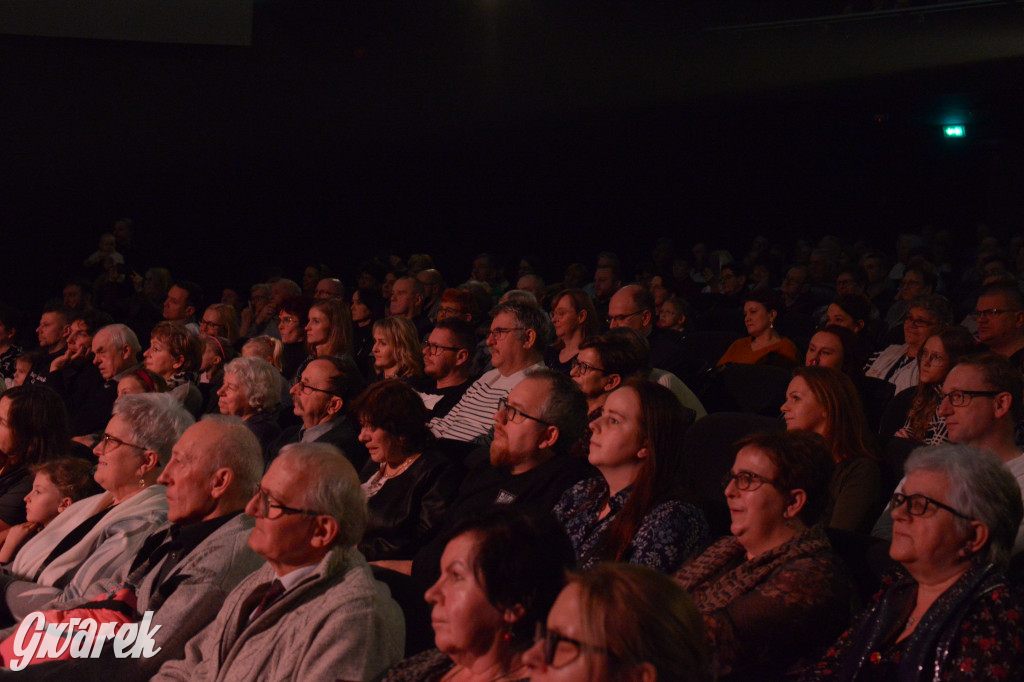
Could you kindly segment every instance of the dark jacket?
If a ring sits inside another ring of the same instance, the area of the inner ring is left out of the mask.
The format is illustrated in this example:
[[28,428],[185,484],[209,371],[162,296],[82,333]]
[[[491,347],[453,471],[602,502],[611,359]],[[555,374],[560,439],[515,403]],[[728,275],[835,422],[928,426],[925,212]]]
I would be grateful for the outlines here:
[[[351,422],[344,416],[340,416],[332,420],[332,429],[320,437],[315,442],[332,444],[339,448],[352,464],[358,472],[368,459],[369,455],[364,445],[358,441],[358,432],[353,427]],[[295,443],[301,441],[302,425],[286,428],[271,445],[267,447],[263,454],[267,468],[284,445]]]
[[[424,453],[401,474],[389,480],[367,501],[369,514],[367,527],[359,547],[368,561],[387,559],[411,559],[419,548],[433,537],[440,521],[458,490],[462,477],[462,469],[439,454],[430,451]],[[379,469],[379,465],[369,459],[360,474],[361,482],[367,482]]]

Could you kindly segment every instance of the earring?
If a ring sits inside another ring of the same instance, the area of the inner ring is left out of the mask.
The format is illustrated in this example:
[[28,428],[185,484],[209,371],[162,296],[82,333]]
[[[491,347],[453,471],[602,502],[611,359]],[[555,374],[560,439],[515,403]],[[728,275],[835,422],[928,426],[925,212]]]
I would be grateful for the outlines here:
[[506,625],[506,629],[502,636],[503,641],[506,643],[510,643],[514,639],[514,635],[512,631],[512,624],[510,623]]
[[144,488],[146,487],[146,483],[144,479],[145,478],[140,478],[139,481],[139,486],[140,488]]

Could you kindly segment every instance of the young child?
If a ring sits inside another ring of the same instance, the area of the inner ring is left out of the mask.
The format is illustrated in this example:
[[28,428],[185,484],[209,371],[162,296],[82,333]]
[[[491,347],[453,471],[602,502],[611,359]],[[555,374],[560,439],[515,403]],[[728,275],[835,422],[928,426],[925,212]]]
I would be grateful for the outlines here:
[[73,503],[97,491],[92,478],[93,465],[85,460],[73,458],[65,458],[47,462],[31,467],[35,475],[32,488],[25,498],[27,522],[10,528],[0,550],[0,563],[5,564],[11,561],[23,543],[43,528]]
[[32,354],[26,353],[15,359],[15,370],[11,386],[7,387],[18,386],[22,386],[26,381],[32,369],[35,358]]
[[84,267],[90,267],[104,264],[105,259],[110,258],[117,264],[124,264],[124,257],[120,253],[116,251],[116,240],[115,235],[108,233],[103,233],[100,238],[97,251],[90,255],[84,262]]

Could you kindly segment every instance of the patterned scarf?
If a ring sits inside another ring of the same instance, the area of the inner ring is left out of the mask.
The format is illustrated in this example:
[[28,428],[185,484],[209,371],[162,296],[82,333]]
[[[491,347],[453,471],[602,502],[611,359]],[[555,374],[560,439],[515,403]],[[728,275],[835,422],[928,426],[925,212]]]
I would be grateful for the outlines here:
[[815,556],[832,548],[822,528],[814,527],[801,533],[782,545],[751,559],[747,559],[731,570],[719,575],[724,569],[746,556],[746,550],[733,535],[717,541],[698,557],[686,563],[675,576],[676,580],[688,591],[701,612],[706,613],[725,607],[740,597],[750,592],[782,566],[805,556]]

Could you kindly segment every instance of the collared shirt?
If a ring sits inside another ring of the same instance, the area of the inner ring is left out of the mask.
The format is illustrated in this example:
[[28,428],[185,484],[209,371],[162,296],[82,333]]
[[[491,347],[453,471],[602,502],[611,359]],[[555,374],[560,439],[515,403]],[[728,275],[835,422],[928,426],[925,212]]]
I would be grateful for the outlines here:
[[334,420],[330,419],[307,429],[303,428],[300,433],[301,433],[300,442],[307,443],[313,442],[331,430],[334,425]]
[[160,567],[154,586],[162,586],[165,579],[190,552],[222,526],[241,512],[234,512],[207,520],[185,525],[174,523],[149,536],[131,564],[129,575],[135,574],[142,567],[141,577],[145,575],[166,557]]

